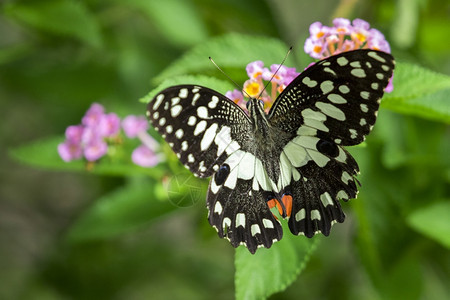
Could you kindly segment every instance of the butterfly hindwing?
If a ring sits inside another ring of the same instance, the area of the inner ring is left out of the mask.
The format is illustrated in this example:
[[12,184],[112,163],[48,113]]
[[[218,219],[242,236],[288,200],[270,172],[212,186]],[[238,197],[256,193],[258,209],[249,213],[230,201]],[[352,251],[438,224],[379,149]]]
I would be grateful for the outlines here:
[[375,122],[380,100],[382,96],[394,69],[394,60],[390,54],[373,50],[355,50],[331,56],[312,65],[305,70],[287,86],[274,103],[269,113],[269,117],[272,124],[286,131],[294,133],[299,130],[315,130],[318,136],[341,145],[355,145],[361,143],[366,135],[370,132]]
[[181,161],[191,172],[200,177],[209,177],[217,171],[224,160],[232,153],[241,147],[238,141],[242,143],[251,126],[247,116],[240,107],[226,97],[215,91],[205,87],[189,85],[181,85],[167,88],[160,93],[149,103],[147,114],[153,126],[165,139]]
[[265,201],[269,193],[261,190],[253,190],[251,180],[237,179],[236,187],[232,189],[225,186],[217,187],[217,182],[216,178],[211,178],[210,187],[207,198],[208,214],[208,218],[211,225],[217,230],[220,237],[228,239],[234,247],[241,245],[245,245],[251,253],[255,253],[256,249],[260,247],[270,248],[272,244],[282,238],[282,230],[281,225],[271,212]]

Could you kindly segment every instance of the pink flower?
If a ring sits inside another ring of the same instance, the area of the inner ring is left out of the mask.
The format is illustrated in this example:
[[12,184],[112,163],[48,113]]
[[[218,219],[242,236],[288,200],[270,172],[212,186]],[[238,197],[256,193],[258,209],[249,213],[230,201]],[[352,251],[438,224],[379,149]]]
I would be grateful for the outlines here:
[[318,59],[324,58],[323,57],[323,55],[326,49],[327,44],[325,39],[323,40],[315,40],[311,38],[307,38],[307,39],[304,46],[304,51],[312,57]]
[[[337,18],[333,20],[333,27],[329,28],[324,26],[319,22],[312,23],[310,27],[310,36],[306,39],[304,47],[305,52],[315,59],[321,59],[344,52],[359,49],[371,49],[378,50],[390,53],[390,47],[383,34],[376,29],[370,27],[369,23],[361,19],[354,19],[351,23],[349,19],[342,18]],[[391,83],[385,91],[390,92],[392,85]]]
[[101,139],[97,139],[99,140],[94,140],[87,144],[84,148],[84,157],[89,161],[95,161],[99,159],[107,153],[108,147],[107,143]]
[[108,113],[110,114],[105,114],[100,117],[98,128],[99,126],[98,131],[101,136],[106,137],[111,137],[115,136],[119,133],[120,129],[120,118],[114,113]]
[[390,53],[390,46],[388,42],[386,41],[384,36],[381,32],[376,29],[372,28],[369,32],[368,43],[368,48],[383,51]]
[[66,139],[74,143],[81,143],[82,138],[84,129],[85,128],[81,125],[74,125],[67,127],[67,128],[65,132]]
[[152,167],[156,165],[160,162],[160,158],[151,149],[144,145],[141,145],[135,149],[132,154],[132,161],[136,164],[143,167]]
[[75,142],[70,140],[66,140],[66,141],[58,145],[57,149],[58,153],[63,160],[67,162],[81,158],[83,154],[81,143]]
[[332,31],[333,31],[337,34],[351,34],[351,33],[353,30],[350,20],[343,18],[335,18],[333,21],[333,23],[334,27],[332,27]]
[[246,70],[249,77],[249,78],[254,79],[260,78],[262,75],[265,69],[264,67],[264,63],[261,61],[250,62],[246,67]]
[[322,38],[329,33],[330,29],[329,27],[322,25],[323,24],[319,22],[315,22],[311,24],[309,28],[310,36],[312,40],[318,40]]
[[144,116],[140,116],[128,115],[122,122],[122,127],[124,131],[126,136],[130,138],[133,138],[137,136],[139,132],[146,131],[148,128],[148,123]]
[[101,118],[104,113],[104,109],[103,106],[97,103],[93,103],[86,113],[84,117],[82,119],[82,124],[89,127],[98,126]]

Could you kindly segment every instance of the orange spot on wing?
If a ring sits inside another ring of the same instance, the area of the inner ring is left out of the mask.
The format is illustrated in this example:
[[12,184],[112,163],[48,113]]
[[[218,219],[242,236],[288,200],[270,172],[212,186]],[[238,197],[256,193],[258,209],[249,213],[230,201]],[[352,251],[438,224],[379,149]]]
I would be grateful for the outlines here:
[[[290,217],[292,210],[292,201],[293,199],[291,195],[284,195],[281,200],[281,204],[277,199],[274,198],[266,202],[268,203],[269,209],[276,207],[279,213],[283,218],[288,217]],[[274,214],[275,218],[277,217]]]
[[284,205],[286,212],[286,216],[289,217],[291,216],[292,208],[293,197],[290,195],[285,195],[282,197],[282,201]]

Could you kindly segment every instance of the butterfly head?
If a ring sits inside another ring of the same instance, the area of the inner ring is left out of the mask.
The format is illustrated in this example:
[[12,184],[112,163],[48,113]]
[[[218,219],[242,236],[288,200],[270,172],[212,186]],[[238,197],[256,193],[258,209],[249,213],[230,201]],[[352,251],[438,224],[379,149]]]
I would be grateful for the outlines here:
[[250,98],[247,103],[246,106],[250,116],[253,118],[257,116],[257,115],[261,115],[266,116],[265,112],[264,111],[264,103],[262,100],[254,98]]

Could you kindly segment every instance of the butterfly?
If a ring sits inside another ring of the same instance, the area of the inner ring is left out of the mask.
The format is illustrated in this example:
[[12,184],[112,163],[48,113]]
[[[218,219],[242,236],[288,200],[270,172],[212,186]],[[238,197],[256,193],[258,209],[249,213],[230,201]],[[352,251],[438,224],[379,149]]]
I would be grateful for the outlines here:
[[287,86],[274,102],[267,114],[259,99],[250,99],[247,104],[248,113],[222,94],[206,87],[194,85],[179,85],[170,87],[157,94],[148,105],[147,116],[154,127],[168,143],[179,159],[194,175],[202,178],[211,177],[207,197],[208,220],[222,238],[228,239],[234,247],[245,245],[252,254],[260,247],[270,248],[272,244],[282,238],[283,232],[279,218],[286,218],[291,234],[311,237],[318,233],[328,236],[334,222],[343,223],[345,216],[339,200],[347,201],[357,196],[356,175],[360,172],[357,163],[344,147],[360,144],[370,132],[375,124],[380,101],[394,69],[394,59],[390,54],[375,50],[366,49],[346,52],[328,57],[308,67]]

